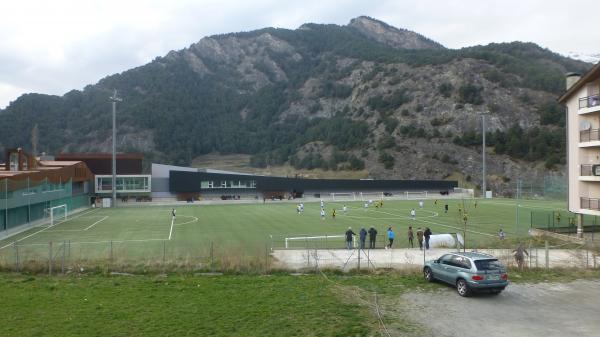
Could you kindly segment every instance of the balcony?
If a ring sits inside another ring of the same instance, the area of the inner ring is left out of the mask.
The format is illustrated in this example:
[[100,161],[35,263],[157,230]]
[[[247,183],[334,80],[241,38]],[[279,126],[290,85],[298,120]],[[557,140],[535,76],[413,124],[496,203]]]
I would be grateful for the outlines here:
[[580,166],[580,175],[578,178],[579,181],[600,181],[600,164],[583,164],[581,165]]
[[591,129],[587,130],[584,130],[580,131],[580,142],[579,147],[599,147],[600,145],[600,129]]
[[600,211],[600,199],[596,198],[581,197],[580,200],[580,205],[581,209],[585,209],[589,210]]
[[579,99],[579,114],[583,114],[600,111],[600,95],[596,94],[591,96],[585,97]]

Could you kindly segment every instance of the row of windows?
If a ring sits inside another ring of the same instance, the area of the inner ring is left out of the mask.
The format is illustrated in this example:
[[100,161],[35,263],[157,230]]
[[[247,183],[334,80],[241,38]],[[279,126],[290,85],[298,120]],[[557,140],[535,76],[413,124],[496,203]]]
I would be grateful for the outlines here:
[[[150,191],[149,184],[149,177],[143,176],[145,177],[116,177],[116,191]],[[102,177],[97,179],[97,191],[102,192],[111,191],[112,187],[112,177]]]
[[225,188],[250,188],[248,189],[256,188],[256,180],[228,180],[226,181],[201,181],[201,189]]

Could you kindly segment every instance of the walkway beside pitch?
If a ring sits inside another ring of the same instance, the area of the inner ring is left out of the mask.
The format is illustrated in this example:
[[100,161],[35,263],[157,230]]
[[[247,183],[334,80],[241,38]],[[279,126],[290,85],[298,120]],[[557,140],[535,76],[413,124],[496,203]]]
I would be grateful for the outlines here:
[[[383,249],[361,250],[359,255],[359,249],[348,250],[342,249],[276,249],[271,253],[274,260],[274,267],[292,270],[298,270],[319,268],[332,269],[340,269],[346,271],[354,269],[376,269],[380,268],[401,269],[421,267],[424,260],[436,259],[445,253],[456,252],[456,249],[439,249],[435,248],[424,252],[418,249]],[[595,255],[594,252],[581,249],[548,249],[548,268],[572,267],[579,268],[595,268],[600,266],[600,256]],[[533,268],[546,268],[546,254],[543,248],[532,248],[525,260],[526,266]],[[515,266],[512,250],[506,249],[481,249],[477,252],[489,254],[499,259],[507,266]]]

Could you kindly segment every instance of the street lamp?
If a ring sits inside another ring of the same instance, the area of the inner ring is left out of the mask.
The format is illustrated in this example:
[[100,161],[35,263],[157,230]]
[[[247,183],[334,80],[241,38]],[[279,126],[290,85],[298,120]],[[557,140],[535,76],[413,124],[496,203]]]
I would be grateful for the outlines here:
[[123,100],[117,97],[117,90],[115,89],[112,97],[109,98],[112,103],[112,181],[111,185],[112,195],[112,207],[116,207],[116,103]]
[[485,200],[487,191],[486,182],[486,122],[485,124],[486,119],[486,115],[489,115],[489,112],[481,112],[479,113],[482,117],[482,190],[484,198]]

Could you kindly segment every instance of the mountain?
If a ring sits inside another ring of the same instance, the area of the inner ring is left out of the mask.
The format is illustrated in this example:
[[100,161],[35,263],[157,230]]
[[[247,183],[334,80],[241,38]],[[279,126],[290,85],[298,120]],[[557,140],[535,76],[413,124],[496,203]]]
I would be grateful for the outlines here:
[[564,87],[563,74],[568,71],[585,72],[591,64],[567,58],[531,43],[515,42],[451,49],[414,32],[395,28],[373,18],[359,17],[344,25],[305,24],[295,30],[271,28],[206,37],[184,49],[170,52],[143,66],[106,77],[81,91],[74,90],[60,97],[41,94],[24,94],[0,112],[0,119],[12,122],[0,124],[0,147],[29,146],[29,133],[38,124],[39,151],[109,151],[111,118],[108,98],[116,88],[123,100],[118,106],[118,146],[121,151],[141,151],[151,160],[187,165],[200,156],[217,153],[250,155],[250,167],[283,167],[311,171],[315,169],[344,172],[354,171],[374,178],[456,178],[473,187],[480,183],[480,112],[489,110],[488,129],[490,186],[505,191],[517,176],[528,179],[542,178],[547,173],[560,174],[564,163],[564,112],[555,102]]

